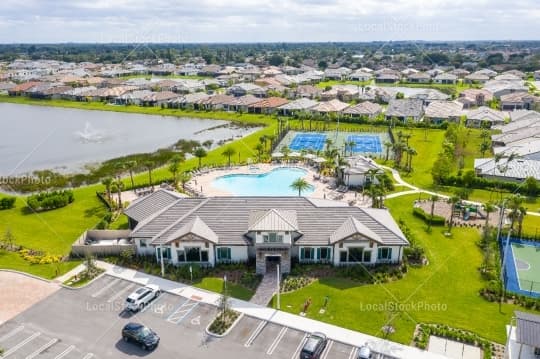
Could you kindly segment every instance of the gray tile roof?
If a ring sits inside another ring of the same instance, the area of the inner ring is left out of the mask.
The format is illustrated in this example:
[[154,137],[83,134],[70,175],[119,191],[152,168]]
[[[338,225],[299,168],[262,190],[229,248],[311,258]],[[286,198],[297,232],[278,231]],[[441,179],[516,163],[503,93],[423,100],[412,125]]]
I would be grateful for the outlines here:
[[297,215],[295,210],[283,210],[272,209],[268,210],[256,210],[250,213],[248,231],[298,231]]
[[170,234],[168,238],[164,238],[165,243],[184,237],[185,235],[192,234],[196,236],[209,241],[213,243],[217,244],[219,239],[215,232],[210,229],[210,228],[197,216],[187,223],[178,230]]
[[[301,197],[212,197],[207,199],[193,198],[187,198],[179,200],[169,207],[156,213],[150,220],[140,223],[132,233],[132,237],[154,238],[153,244],[161,243],[183,227],[187,223],[198,217],[216,234],[220,245],[250,245],[249,241],[245,235],[253,218],[253,213],[274,209],[284,221],[292,224],[303,234],[295,243],[301,245],[328,245],[331,234],[339,228],[348,218],[352,216],[380,237],[382,242],[387,245],[408,245],[407,241],[394,220],[387,210],[342,206],[336,206],[331,203],[323,201],[314,201]],[[293,222],[293,213],[296,213],[296,226]]]
[[507,158],[503,158],[499,162],[495,162],[494,158],[482,159],[475,159],[474,164],[475,170],[480,174],[486,176],[506,177],[510,179],[516,179],[521,180],[529,177],[533,177],[538,180],[540,180],[540,161],[519,158],[508,163]]
[[394,99],[396,100],[391,100],[385,114],[390,117],[421,117],[423,113],[423,101],[418,99]]
[[177,193],[163,189],[158,189],[158,190],[149,195],[137,199],[130,204],[124,211],[127,216],[139,222],[147,218],[159,210],[173,203],[184,196]]
[[380,237],[357,219],[350,215],[342,224],[338,229],[331,234],[330,239],[330,243],[333,244],[340,241],[348,238],[355,235],[360,235],[368,238],[382,244],[383,242]]
[[516,338],[517,342],[531,346],[536,348],[540,347],[540,316],[528,313],[517,311],[515,311],[516,321],[517,327],[516,334]]

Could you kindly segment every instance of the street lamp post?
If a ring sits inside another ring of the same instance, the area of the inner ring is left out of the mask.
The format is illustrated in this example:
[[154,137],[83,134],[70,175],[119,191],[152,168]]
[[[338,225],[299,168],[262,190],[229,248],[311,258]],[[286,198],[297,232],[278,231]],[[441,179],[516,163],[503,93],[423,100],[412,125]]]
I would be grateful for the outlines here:
[[164,277],[165,271],[164,261],[163,252],[163,247],[160,243],[160,256],[161,272],[161,276]]
[[280,266],[278,263],[276,267],[277,275],[277,308],[279,311],[280,307]]

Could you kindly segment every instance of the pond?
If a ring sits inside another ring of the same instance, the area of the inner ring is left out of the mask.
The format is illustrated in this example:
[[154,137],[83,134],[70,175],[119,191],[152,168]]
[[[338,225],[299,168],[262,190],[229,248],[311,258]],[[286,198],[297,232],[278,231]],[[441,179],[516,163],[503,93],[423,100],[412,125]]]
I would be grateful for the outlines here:
[[150,152],[172,145],[181,139],[193,139],[201,142],[212,140],[215,148],[221,141],[239,138],[257,131],[258,127],[241,128],[226,121],[218,120],[135,114],[105,111],[95,111],[39,106],[0,103],[0,132],[3,136],[0,142],[0,176],[9,176],[26,173],[40,169],[51,169],[64,173],[84,171],[85,165],[98,163],[105,160],[130,154]]

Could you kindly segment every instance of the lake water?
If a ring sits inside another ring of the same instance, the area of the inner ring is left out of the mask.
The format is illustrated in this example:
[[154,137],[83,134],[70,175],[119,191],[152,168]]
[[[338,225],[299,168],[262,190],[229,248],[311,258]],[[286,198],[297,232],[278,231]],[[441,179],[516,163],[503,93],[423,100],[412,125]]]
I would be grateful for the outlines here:
[[213,140],[215,145],[220,141],[244,136],[259,129],[257,128],[239,128],[225,121],[217,120],[134,114],[104,111],[95,111],[0,103],[0,176],[9,176],[26,173],[39,169],[52,169],[62,172],[84,171],[84,164],[98,163],[104,160],[129,154],[149,152],[172,145],[180,139],[192,139],[200,141]]

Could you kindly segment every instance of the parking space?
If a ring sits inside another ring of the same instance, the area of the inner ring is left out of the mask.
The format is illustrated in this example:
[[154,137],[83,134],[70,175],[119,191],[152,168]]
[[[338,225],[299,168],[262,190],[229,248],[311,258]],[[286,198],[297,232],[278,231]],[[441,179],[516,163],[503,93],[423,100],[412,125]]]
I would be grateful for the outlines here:
[[357,348],[338,342],[332,342],[328,349],[328,353],[327,357],[334,359],[356,359],[357,355]]
[[243,344],[245,347],[249,347],[263,328],[267,322],[259,319],[244,315],[242,318],[227,336],[227,339],[235,342]]

